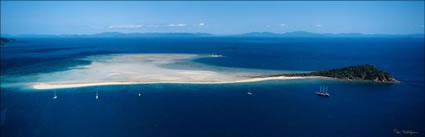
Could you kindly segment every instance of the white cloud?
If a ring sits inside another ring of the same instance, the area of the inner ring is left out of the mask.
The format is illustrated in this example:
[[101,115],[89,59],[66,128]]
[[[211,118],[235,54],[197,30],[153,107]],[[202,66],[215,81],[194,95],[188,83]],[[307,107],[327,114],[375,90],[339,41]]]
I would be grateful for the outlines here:
[[[185,24],[167,24],[169,25],[165,24],[139,24],[135,25],[112,25],[107,27],[110,29],[129,29],[146,28],[151,28],[168,27],[185,27],[189,25]],[[200,23],[199,26],[205,26],[205,23]]]
[[319,27],[319,28],[324,26],[321,24],[316,24],[315,27]]
[[160,27],[162,25],[156,24],[150,24],[148,25],[144,25],[144,27]]
[[206,23],[200,23],[199,26],[201,26],[201,27],[206,25],[204,24]]
[[287,28],[289,26],[286,24],[280,24],[281,27],[283,27]]
[[170,24],[167,26],[172,27],[184,27],[188,24]]
[[112,26],[108,26],[108,28],[113,29],[132,29],[141,28],[144,26],[142,25],[110,25]]

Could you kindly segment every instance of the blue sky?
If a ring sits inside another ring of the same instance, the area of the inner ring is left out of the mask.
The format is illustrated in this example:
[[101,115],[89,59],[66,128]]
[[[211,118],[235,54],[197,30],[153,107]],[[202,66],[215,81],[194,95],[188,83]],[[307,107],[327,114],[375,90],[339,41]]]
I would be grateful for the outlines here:
[[113,1],[25,1],[19,2],[7,1],[1,1],[1,34],[88,34],[106,32],[200,32],[218,34],[234,34],[252,32],[275,32],[279,33],[297,31],[304,31],[324,33],[347,33],[388,34],[411,34],[424,33],[424,1],[412,2],[388,1],[384,2],[370,1],[341,1],[295,2],[291,1],[265,2],[246,1],[224,2],[215,1],[195,2],[186,1],[168,2],[138,1],[125,1],[121,2]]

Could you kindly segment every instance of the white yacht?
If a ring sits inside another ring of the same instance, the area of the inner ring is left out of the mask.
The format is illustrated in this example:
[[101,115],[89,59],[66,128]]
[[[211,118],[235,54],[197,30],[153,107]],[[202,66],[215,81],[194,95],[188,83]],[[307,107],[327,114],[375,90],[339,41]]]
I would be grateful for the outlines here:
[[331,95],[327,92],[328,87],[327,89],[327,87],[322,87],[321,85],[319,92],[316,92],[317,95],[327,97]]
[[57,98],[56,91],[55,89],[54,94],[53,100],[56,100]]

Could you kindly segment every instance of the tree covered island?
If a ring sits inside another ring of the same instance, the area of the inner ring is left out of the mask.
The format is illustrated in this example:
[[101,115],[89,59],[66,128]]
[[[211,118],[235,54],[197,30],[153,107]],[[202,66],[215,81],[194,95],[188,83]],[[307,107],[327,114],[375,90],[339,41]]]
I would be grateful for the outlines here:
[[397,83],[401,82],[397,80],[393,77],[387,72],[385,72],[372,65],[365,64],[363,65],[356,65],[342,68],[326,70],[322,70],[308,73],[295,73],[277,74],[262,76],[260,77],[271,77],[284,76],[288,77],[305,76],[319,76],[333,78],[343,80],[353,80],[366,81],[370,81],[388,83]]

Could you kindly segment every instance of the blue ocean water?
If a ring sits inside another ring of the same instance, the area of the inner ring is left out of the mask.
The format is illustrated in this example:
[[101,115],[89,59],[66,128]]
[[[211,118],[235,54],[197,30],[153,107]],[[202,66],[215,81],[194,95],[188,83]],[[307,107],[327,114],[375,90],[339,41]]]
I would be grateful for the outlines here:
[[[424,136],[425,131],[424,120],[424,38],[266,38],[220,37],[202,37],[200,38],[22,38],[1,48],[1,65],[2,83],[32,82],[32,79],[19,79],[14,77],[67,70],[78,65],[88,64],[91,62],[79,59],[88,56],[121,53],[215,53],[224,55],[224,58],[202,58],[194,61],[202,64],[232,67],[296,71],[312,71],[361,64],[371,64],[390,73],[403,83],[397,84],[380,84],[365,82],[354,82],[315,80],[277,80],[247,83],[229,84],[161,84],[106,86],[61,89],[57,89],[58,100],[52,101],[53,90],[35,90],[18,87],[1,87],[1,124],[2,136],[38,136],[42,137],[57,136],[92,136],[195,136],[257,136],[326,137],[403,136],[393,132],[393,130],[411,130],[419,133],[414,136]],[[332,96],[328,98],[319,97],[314,94],[322,85],[327,85]],[[95,91],[99,91],[99,101],[95,100]],[[251,91],[254,96],[248,96],[246,91]],[[142,96],[136,96],[141,89]]]

